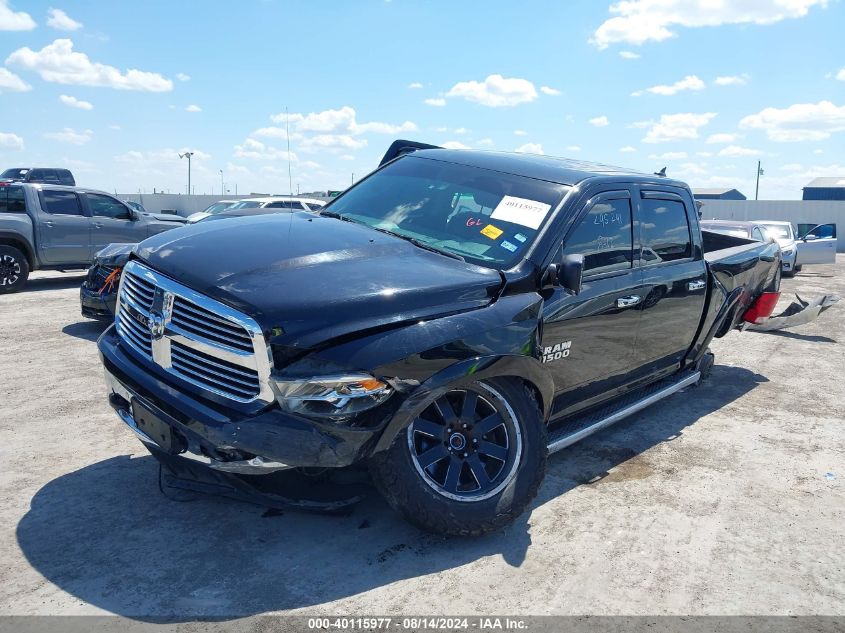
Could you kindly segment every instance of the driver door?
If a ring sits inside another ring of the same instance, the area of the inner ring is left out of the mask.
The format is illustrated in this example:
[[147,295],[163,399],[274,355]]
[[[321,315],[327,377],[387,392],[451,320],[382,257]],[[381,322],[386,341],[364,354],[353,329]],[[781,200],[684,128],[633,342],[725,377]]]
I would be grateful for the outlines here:
[[91,215],[91,236],[94,254],[111,243],[133,243],[141,241],[147,237],[143,227],[138,225],[133,219],[132,213],[128,206],[116,199],[103,194],[84,193]]
[[631,380],[634,347],[640,325],[643,290],[641,269],[634,266],[634,239],[631,197],[629,190],[600,192],[585,203],[573,228],[562,245],[563,255],[584,255],[584,270],[581,293],[575,296],[562,288],[556,288],[544,305],[541,361],[546,364],[555,381],[556,393],[554,415],[564,415],[614,396]]
[[797,244],[797,256],[796,265],[815,264],[835,264],[837,240],[835,223],[814,226]]

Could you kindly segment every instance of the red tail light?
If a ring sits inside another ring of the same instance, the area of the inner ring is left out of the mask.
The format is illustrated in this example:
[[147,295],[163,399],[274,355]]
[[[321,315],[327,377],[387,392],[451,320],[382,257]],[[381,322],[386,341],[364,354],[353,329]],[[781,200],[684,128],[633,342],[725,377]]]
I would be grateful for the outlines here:
[[749,323],[760,324],[766,320],[772,313],[780,297],[780,292],[763,292],[757,299],[748,309],[743,316],[743,320]]

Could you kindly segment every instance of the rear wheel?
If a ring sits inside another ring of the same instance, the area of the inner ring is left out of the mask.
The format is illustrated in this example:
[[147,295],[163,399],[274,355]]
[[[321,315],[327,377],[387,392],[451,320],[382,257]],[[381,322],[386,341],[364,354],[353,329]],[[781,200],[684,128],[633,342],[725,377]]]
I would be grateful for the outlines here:
[[30,270],[28,262],[24,254],[18,249],[14,247],[5,245],[0,245],[0,294],[14,293],[22,289],[25,284],[29,274]]
[[375,456],[371,463],[371,472],[377,487],[389,504],[411,522],[426,530],[448,535],[477,535],[496,530],[511,522],[524,511],[537,492],[544,474],[547,451],[545,425],[533,394],[519,381],[474,382],[454,388],[425,402],[407,429],[398,435],[388,450]]

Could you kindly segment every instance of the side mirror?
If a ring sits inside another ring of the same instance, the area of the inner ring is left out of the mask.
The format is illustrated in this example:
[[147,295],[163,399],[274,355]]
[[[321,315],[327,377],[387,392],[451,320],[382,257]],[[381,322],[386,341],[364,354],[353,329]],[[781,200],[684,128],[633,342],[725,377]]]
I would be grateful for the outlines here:
[[558,283],[565,289],[576,295],[580,294],[582,287],[582,280],[584,268],[584,256],[580,254],[574,254],[570,255],[564,255],[558,270]]

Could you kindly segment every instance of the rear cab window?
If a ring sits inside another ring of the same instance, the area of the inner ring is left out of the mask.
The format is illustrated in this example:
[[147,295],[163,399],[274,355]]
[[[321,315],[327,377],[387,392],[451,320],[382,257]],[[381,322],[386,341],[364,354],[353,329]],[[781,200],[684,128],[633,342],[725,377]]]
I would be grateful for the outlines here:
[[43,189],[40,193],[40,198],[42,210],[47,213],[53,215],[73,215],[82,216],[83,212],[77,192],[60,190]]
[[26,209],[25,196],[23,188],[19,186],[0,186],[0,213],[25,213]]
[[693,255],[693,245],[687,209],[681,197],[669,192],[648,191],[642,193],[639,222],[642,251],[641,258],[643,265],[652,265],[692,259]]

